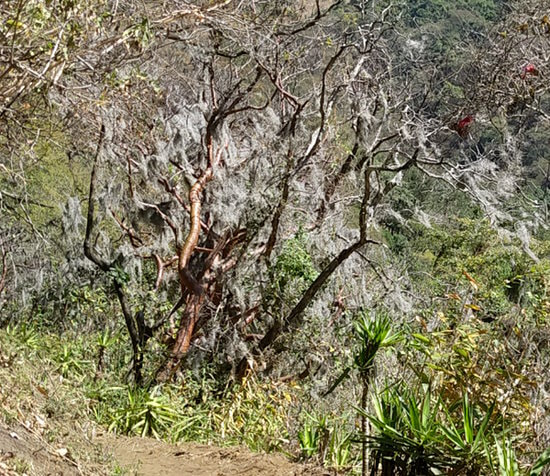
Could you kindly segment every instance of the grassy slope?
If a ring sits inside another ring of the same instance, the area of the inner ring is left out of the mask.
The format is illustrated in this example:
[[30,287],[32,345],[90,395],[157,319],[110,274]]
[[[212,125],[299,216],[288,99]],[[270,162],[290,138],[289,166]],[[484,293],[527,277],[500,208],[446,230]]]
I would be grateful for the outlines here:
[[0,426],[0,447],[4,450],[0,457],[0,473],[37,475],[52,473],[95,475],[112,474],[115,468],[95,437],[99,428],[90,421],[87,400],[81,387],[63,378],[53,362],[33,348],[38,344],[38,335],[29,337],[29,342],[23,342],[20,335],[16,337],[12,334],[0,330]]

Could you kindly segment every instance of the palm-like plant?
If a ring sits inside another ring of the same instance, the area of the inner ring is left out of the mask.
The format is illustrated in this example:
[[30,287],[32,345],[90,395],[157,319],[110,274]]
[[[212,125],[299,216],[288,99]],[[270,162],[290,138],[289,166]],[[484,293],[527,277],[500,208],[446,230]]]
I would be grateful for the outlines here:
[[[364,410],[367,405],[367,401],[370,382],[373,374],[375,358],[381,348],[391,347],[401,340],[402,336],[399,332],[395,333],[392,332],[390,318],[384,314],[379,314],[372,316],[363,312],[355,322],[355,332],[359,345],[354,360],[354,366],[358,370],[362,386],[360,408]],[[367,430],[367,419],[364,412],[361,412],[362,456],[362,474],[365,475],[367,471],[367,444],[366,440]]]
[[381,464],[383,475],[418,475],[437,474],[433,472],[447,468],[447,457],[441,452],[442,442],[442,437],[439,431],[438,417],[442,403],[440,398],[433,394],[430,387],[426,388],[420,400],[411,389],[395,387],[387,389],[380,394],[373,397],[374,414],[364,414],[372,423],[376,433],[367,439],[369,446],[373,449],[374,463],[373,471]]
[[318,419],[306,413],[307,420],[305,421],[302,429],[298,433],[298,437],[302,453],[304,457],[309,458],[317,454],[319,450],[319,446],[323,430],[326,426],[326,418],[322,417]]
[[115,344],[117,340],[118,336],[112,334],[109,329],[106,329],[98,335],[96,341],[97,353],[96,376],[103,372],[105,363],[105,354],[108,348]]
[[[373,399],[374,414],[366,414],[377,432],[367,441],[375,456],[375,468],[381,465],[383,475],[397,474],[407,476],[437,474],[460,474],[477,475],[483,467],[488,451],[488,443],[495,429],[491,424],[494,406],[490,406],[484,413],[471,403],[466,392],[458,403],[447,407],[440,396],[435,395],[430,386],[425,386],[418,392],[403,386],[387,389]],[[461,410],[460,424],[456,423],[451,415],[457,407]],[[516,473],[506,474],[501,476],[511,476]]]
[[354,368],[358,371],[361,383],[361,398],[359,411],[361,420],[362,466],[362,476],[366,475],[367,469],[367,415],[366,411],[369,386],[373,375],[375,359],[380,349],[390,347],[398,343],[402,338],[401,332],[392,332],[391,322],[388,316],[383,313],[376,314],[372,316],[366,312],[362,312],[356,320],[354,324],[355,335],[358,344],[354,359],[353,366],[347,367],[329,389],[325,394],[325,396],[329,394],[344,380],[348,377]]
[[109,431],[117,431],[126,434],[135,434],[143,437],[151,435],[158,439],[163,435],[169,432],[169,430],[177,421],[181,417],[178,412],[165,396],[159,393],[159,389],[156,387],[149,391],[138,388],[128,390],[128,399],[126,405],[117,410],[112,417],[112,421],[109,427]]
[[446,420],[446,424],[441,423],[440,427],[441,431],[447,440],[446,443],[449,453],[454,455],[455,467],[466,468],[469,474],[478,474],[487,453],[487,442],[492,429],[490,425],[490,421],[494,410],[495,404],[493,403],[489,406],[480,422],[477,426],[475,416],[477,410],[475,406],[471,403],[467,392],[463,392],[461,404],[462,412],[462,424],[457,426],[450,415],[449,411],[445,408]]
[[367,313],[362,313],[355,322],[355,333],[359,344],[359,348],[354,359],[355,367],[359,370],[360,374],[366,374],[370,373],[373,367],[375,358],[379,349],[392,346],[399,342],[403,338],[400,332],[392,332],[390,318],[385,314],[379,314],[371,316]]
[[84,368],[90,362],[81,358],[74,344],[64,344],[56,357],[59,365],[58,370],[65,379],[71,375],[76,376],[82,376]]

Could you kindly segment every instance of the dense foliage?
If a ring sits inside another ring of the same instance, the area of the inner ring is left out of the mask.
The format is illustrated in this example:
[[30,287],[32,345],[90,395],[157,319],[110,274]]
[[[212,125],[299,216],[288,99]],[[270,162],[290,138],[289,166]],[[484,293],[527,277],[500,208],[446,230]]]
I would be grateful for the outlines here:
[[550,245],[548,240],[550,103],[549,87],[550,3],[545,0],[408,1],[404,4],[373,0],[140,2],[9,0],[0,6],[0,325],[8,328],[5,343],[52,360],[56,373],[86,386],[89,413],[112,430],[175,440],[245,442],[255,449],[298,449],[302,457],[367,474],[540,474],[550,457],[542,451],[550,445],[549,390]]

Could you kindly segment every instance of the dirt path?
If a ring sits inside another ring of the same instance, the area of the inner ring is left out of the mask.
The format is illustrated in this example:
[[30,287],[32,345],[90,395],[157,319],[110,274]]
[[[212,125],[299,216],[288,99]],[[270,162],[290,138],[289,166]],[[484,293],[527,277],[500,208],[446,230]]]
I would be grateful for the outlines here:
[[222,448],[190,443],[179,445],[171,445],[151,439],[133,438],[118,438],[113,441],[112,451],[121,468],[127,470],[131,475],[146,476],[257,476],[328,476],[333,474],[327,471],[289,462],[284,456],[276,454],[255,454],[244,448]]
[[[48,444],[40,435],[34,434],[19,424],[8,426],[0,422],[0,476],[82,476],[120,474],[112,472],[116,468],[125,476],[328,476],[336,474],[330,471],[292,462],[280,454],[260,454],[241,447],[222,448],[200,444],[188,443],[173,445],[148,438],[127,437],[104,434],[90,439],[87,443],[79,442],[78,447],[80,456],[96,453],[96,457],[83,466],[77,462],[80,458],[75,459],[69,450]],[[67,433],[66,440],[70,447],[76,442]]]

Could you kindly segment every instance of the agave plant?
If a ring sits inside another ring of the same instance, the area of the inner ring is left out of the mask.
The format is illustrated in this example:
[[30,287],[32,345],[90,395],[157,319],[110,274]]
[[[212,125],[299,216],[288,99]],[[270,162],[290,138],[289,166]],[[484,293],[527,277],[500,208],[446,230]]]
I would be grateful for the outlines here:
[[363,311],[356,320],[354,324],[355,336],[358,343],[354,358],[353,365],[346,368],[325,394],[325,396],[329,394],[344,380],[350,375],[353,369],[358,371],[361,384],[360,416],[361,420],[362,464],[362,476],[366,475],[367,469],[367,423],[366,408],[370,383],[373,375],[375,359],[380,349],[390,347],[398,343],[402,338],[401,332],[392,332],[391,322],[388,316],[382,313],[371,315]]
[[445,408],[446,419],[446,423],[441,423],[440,427],[441,431],[447,440],[448,453],[452,454],[455,461],[455,470],[460,469],[466,471],[470,474],[474,475],[479,473],[485,459],[487,452],[487,442],[492,430],[490,422],[495,406],[494,402],[488,407],[479,425],[476,425],[475,416],[478,409],[471,403],[467,392],[463,392],[461,403],[462,415],[461,425],[455,425],[448,409]]
[[330,437],[328,442],[327,455],[324,461],[337,470],[345,468],[350,465],[351,453],[351,446],[353,434],[354,433],[346,431],[342,428],[334,427],[330,433]]
[[306,458],[310,458],[318,455],[320,461],[323,461],[324,464],[337,470],[347,468],[351,463],[352,454],[351,451],[351,446],[353,439],[353,431],[349,431],[346,427],[339,422],[340,418],[329,418],[326,414],[316,417],[306,412],[306,418],[301,429],[298,434],[298,438],[302,454]]
[[438,417],[442,403],[440,398],[435,396],[428,386],[419,400],[413,391],[403,386],[387,389],[373,397],[374,414],[363,413],[371,422],[375,430],[375,434],[367,438],[368,445],[373,449],[374,469],[381,465],[383,475],[421,475],[438,474],[449,467],[449,461],[446,455],[441,451],[443,438],[439,430],[439,424]]
[[97,373],[103,372],[105,364],[105,354],[108,348],[115,344],[117,342],[118,336],[112,334],[109,329],[105,329],[97,336],[96,343],[97,350],[96,367]]
[[323,425],[321,421],[306,413],[306,420],[303,425],[302,429],[298,433],[298,438],[302,454],[306,458],[310,458],[318,453]]
[[[456,474],[478,475],[484,467],[488,453],[489,442],[493,437],[495,427],[492,423],[494,404],[483,410],[471,403],[467,393],[464,393],[460,401],[449,406],[445,405],[441,397],[435,394],[429,385],[424,385],[417,391],[402,385],[386,389],[379,395],[373,397],[374,414],[364,414],[371,422],[376,432],[366,440],[373,451],[375,468],[381,466],[383,475],[395,474],[404,476],[423,475]],[[460,411],[460,419],[455,415]]]
[[40,335],[35,327],[24,323],[14,326],[9,325],[5,332],[10,336],[16,338],[19,343],[23,346],[31,350],[36,350],[40,347],[41,341]]
[[85,368],[90,362],[81,358],[74,343],[69,344],[63,344],[59,352],[55,357],[58,363],[58,370],[64,378],[71,376],[81,376],[83,373]]

